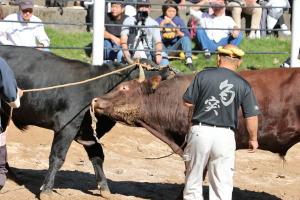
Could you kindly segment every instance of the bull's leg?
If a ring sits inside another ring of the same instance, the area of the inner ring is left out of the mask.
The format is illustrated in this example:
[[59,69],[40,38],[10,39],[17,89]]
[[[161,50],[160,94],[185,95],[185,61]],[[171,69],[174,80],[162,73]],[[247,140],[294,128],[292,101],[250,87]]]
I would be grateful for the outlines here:
[[55,176],[57,172],[62,166],[65,160],[66,155],[69,148],[72,142],[75,137],[76,133],[75,129],[70,126],[68,128],[68,125],[65,129],[58,133],[55,133],[52,144],[51,151],[49,158],[49,167],[41,189],[42,191],[40,197],[42,200],[43,196],[48,196],[52,194],[54,183]]
[[[89,145],[84,145],[84,147],[93,165],[95,173],[96,179],[97,184],[100,191],[101,196],[106,197],[108,197],[110,193],[106,177],[103,170],[104,155],[103,150],[101,144],[98,143],[96,139],[93,135],[93,131],[91,127],[91,117],[89,113],[86,113],[82,122],[81,127],[76,137],[76,139],[80,138],[82,143],[82,141],[87,141],[84,143],[91,144]],[[98,121],[97,126],[96,133],[97,131],[97,138],[100,138],[106,133],[114,126],[116,122],[107,117],[103,115],[99,116],[97,116]]]
[[[97,141],[94,135],[93,136],[93,131],[91,126],[92,120],[89,112],[86,112],[83,119],[79,130],[75,138],[76,141],[84,146],[90,160],[91,160],[95,173],[97,185],[100,192],[101,196],[108,197],[110,193],[106,177],[103,170],[104,155],[102,147]],[[96,130],[97,134],[97,138],[100,138],[106,133],[114,126],[116,122],[105,116],[101,115],[102,116],[97,116],[98,121]]]
[[97,184],[98,188],[100,191],[101,196],[106,197],[110,194],[110,192],[105,174],[104,173],[103,169],[104,155],[103,150],[101,144],[97,143],[91,146],[84,146],[85,149],[93,165],[95,173]]

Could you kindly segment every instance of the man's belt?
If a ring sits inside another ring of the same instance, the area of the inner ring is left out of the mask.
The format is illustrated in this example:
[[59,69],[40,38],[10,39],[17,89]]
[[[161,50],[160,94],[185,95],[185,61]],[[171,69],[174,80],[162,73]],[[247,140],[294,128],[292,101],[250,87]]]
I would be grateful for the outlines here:
[[211,127],[222,128],[231,129],[229,130],[235,131],[235,129],[229,126],[222,126],[205,123],[201,122],[199,123],[193,123],[193,125],[207,126]]

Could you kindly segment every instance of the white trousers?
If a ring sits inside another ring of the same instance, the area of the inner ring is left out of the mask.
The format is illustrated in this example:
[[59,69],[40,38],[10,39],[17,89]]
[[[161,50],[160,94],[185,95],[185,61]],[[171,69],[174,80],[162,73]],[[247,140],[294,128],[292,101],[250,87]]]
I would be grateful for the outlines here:
[[213,127],[202,125],[193,125],[187,137],[187,145],[184,151],[183,157],[186,163],[186,174],[185,187],[183,193],[183,200],[203,200],[202,188],[203,178],[203,172],[206,166],[207,166],[209,182],[209,200],[232,200],[233,178],[236,145],[235,141],[234,132],[228,128]]

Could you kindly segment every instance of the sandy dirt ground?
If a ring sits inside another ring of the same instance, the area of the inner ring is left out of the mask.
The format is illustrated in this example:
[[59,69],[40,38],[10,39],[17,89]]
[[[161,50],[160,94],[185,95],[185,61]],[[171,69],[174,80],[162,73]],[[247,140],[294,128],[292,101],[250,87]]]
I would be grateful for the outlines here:
[[[176,155],[157,160],[145,159],[168,155],[171,151],[168,147],[142,128],[130,128],[119,124],[101,139],[106,157],[104,168],[113,196],[109,199],[128,200],[139,200],[143,199],[162,200],[175,200],[183,188],[184,178],[184,162]],[[278,155],[263,151],[259,151],[253,155],[245,150],[236,151],[236,158],[235,187],[233,193],[233,200],[275,200],[279,199],[290,200],[300,200],[300,144],[293,147],[287,154],[285,163]],[[26,132],[22,132],[13,127],[9,126],[8,143],[9,163],[24,185],[19,185],[9,179],[0,193],[0,200],[16,200],[37,199],[39,195],[39,189],[42,184],[48,165],[48,159],[53,135],[52,131],[31,126]],[[64,165],[57,175],[52,199],[59,199],[84,200],[103,199],[97,190],[92,166],[82,146],[74,142],[69,151]],[[207,181],[205,181],[204,195],[207,200],[208,194]]]

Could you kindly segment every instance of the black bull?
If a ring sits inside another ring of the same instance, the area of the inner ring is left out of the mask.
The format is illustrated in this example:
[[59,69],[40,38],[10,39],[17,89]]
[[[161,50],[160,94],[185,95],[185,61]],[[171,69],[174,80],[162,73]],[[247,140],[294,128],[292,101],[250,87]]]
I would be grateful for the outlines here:
[[[51,194],[54,184],[55,175],[63,164],[68,150],[72,141],[82,135],[92,135],[91,120],[88,109],[84,109],[96,95],[103,94],[111,90],[122,81],[137,78],[139,74],[139,70],[130,67],[130,69],[85,84],[69,87],[45,91],[25,93],[21,100],[21,107],[13,112],[12,119],[15,125],[21,130],[25,130],[27,125],[33,125],[53,130],[55,134],[52,144],[49,159],[49,168],[42,187],[42,194]],[[23,89],[40,88],[85,80],[117,69],[123,66],[116,64],[112,65],[94,66],[79,61],[62,58],[51,53],[41,51],[29,48],[2,46],[0,49],[0,56],[6,60],[14,72],[17,80],[18,86]],[[102,168],[104,157],[102,146],[94,138],[94,144],[84,147],[93,165],[95,172],[97,184],[101,192],[105,191],[109,192],[107,181]],[[114,126],[116,122],[104,116],[99,116],[98,120],[97,133],[99,139]],[[170,72],[167,69],[159,72],[147,72],[147,75],[151,76],[158,73],[166,75]],[[8,110],[6,104],[2,104],[3,110]],[[2,121],[4,121],[5,116],[3,112],[1,114]]]
[[[143,127],[166,143],[176,152],[181,154],[183,149],[181,147],[189,128],[189,111],[187,107],[183,105],[182,95],[195,75],[186,75],[184,76],[179,76],[173,79],[161,82],[157,79],[140,82],[134,80],[122,83],[111,92],[101,97],[95,98],[93,102],[96,114],[104,114],[112,118],[132,126],[138,126]],[[300,105],[300,92],[299,88],[300,80],[300,69],[267,69],[269,70],[246,71],[240,73],[251,85],[257,98],[262,113],[259,117],[259,135],[258,139],[260,149],[267,150],[284,156],[291,147],[300,141],[299,123]],[[236,134],[236,139],[237,149],[241,149],[248,148],[248,134],[240,111],[239,120],[239,125]]]

